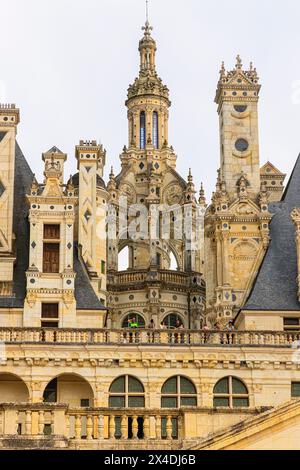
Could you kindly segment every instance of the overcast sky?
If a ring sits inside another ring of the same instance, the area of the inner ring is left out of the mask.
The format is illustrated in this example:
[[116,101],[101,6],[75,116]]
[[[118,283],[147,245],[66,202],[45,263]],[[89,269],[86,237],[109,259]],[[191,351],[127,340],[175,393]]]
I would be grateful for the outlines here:
[[[43,169],[40,154],[55,145],[68,154],[66,176],[77,169],[73,149],[80,139],[96,139],[101,141],[107,150],[106,176],[112,163],[119,172],[119,155],[127,139],[127,118],[124,103],[128,86],[137,75],[139,65],[138,42],[142,34],[141,27],[145,20],[145,0],[0,0],[1,11],[0,74],[0,101],[17,103],[21,110],[18,140],[34,172],[41,178]],[[238,52],[247,66],[251,60],[257,68],[262,85],[259,113],[260,121],[260,155],[262,164],[269,160],[289,175],[300,149],[300,2],[296,0],[253,0],[249,3],[238,0],[150,0],[150,21],[154,27],[153,36],[158,42],[157,65],[159,74],[170,89],[172,104],[170,115],[170,141],[178,155],[178,171],[185,177],[191,165],[198,189],[202,180],[209,196],[213,189],[219,164],[218,121],[214,97],[221,61],[231,70]]]

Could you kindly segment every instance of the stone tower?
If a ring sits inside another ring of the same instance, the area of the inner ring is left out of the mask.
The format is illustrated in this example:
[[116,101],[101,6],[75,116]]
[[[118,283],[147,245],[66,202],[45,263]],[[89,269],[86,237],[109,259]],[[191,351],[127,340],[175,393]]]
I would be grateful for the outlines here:
[[[155,61],[157,48],[156,43],[152,36],[152,28],[147,21],[143,29],[144,34],[139,43],[140,64],[139,75],[129,88],[126,104],[128,111],[128,143],[120,157],[122,166],[121,173],[116,176],[111,172],[108,187],[110,198],[109,219],[117,221],[115,236],[108,236],[108,259],[110,323],[115,327],[126,326],[129,317],[138,317],[141,324],[148,324],[152,318],[157,328],[162,321],[169,325],[179,319],[187,327],[199,325],[203,316],[204,300],[204,283],[201,275],[203,255],[203,241],[194,236],[203,219],[203,206],[196,203],[194,183],[191,172],[186,182],[176,171],[176,156],[168,138],[169,101],[169,91],[157,74]],[[118,258],[126,251],[127,264],[125,268],[120,266]],[[202,246],[202,256],[198,248]]]
[[258,101],[261,87],[256,70],[251,63],[248,70],[243,69],[241,60],[238,55],[235,68],[227,73],[222,63],[215,101],[218,107],[220,134],[220,167],[218,174],[216,189],[205,217],[205,254],[207,297],[207,315],[212,325],[218,318],[224,325],[233,317],[245,300],[269,243],[269,223],[272,217],[268,211],[269,196],[264,181],[261,182],[258,128]]
[[220,153],[221,157],[220,176],[221,180],[225,183],[229,197],[236,198],[238,191],[237,180],[244,174],[248,182],[248,192],[250,197],[256,198],[260,190],[259,140],[258,133],[258,112],[257,110],[260,88],[256,71],[250,63],[250,68],[247,72],[242,69],[242,61],[238,55],[236,65],[233,71],[226,73],[224,65],[222,63],[215,101],[218,106],[220,138]]
[[72,180],[76,187],[78,198],[78,224],[77,228],[79,248],[88,271],[91,282],[96,293],[105,305],[106,301],[106,238],[105,225],[107,197],[108,197],[105,184],[102,178],[105,164],[106,152],[101,145],[98,145],[96,141],[81,141],[76,148],[76,155],[79,173],[73,176]]
[[12,293],[13,270],[15,258],[14,249],[13,219],[14,197],[15,161],[15,143],[17,131],[17,126],[19,122],[19,110],[13,105],[4,105],[0,104],[0,295],[7,295]]

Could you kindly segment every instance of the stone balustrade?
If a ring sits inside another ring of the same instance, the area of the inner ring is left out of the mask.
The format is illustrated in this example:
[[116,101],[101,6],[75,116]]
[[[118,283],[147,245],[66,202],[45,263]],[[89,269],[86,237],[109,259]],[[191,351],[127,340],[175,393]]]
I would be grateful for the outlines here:
[[26,343],[30,344],[39,343],[72,344],[119,344],[134,345],[138,344],[149,345],[172,345],[175,347],[186,346],[222,346],[226,347],[247,346],[298,347],[298,340],[300,343],[300,332],[270,331],[206,331],[175,329],[163,329],[159,330],[139,329],[71,329],[49,328],[8,328],[2,327],[0,330],[0,341],[7,344],[18,343]]
[[177,440],[183,437],[183,413],[178,410],[147,410],[142,408],[134,409],[80,408],[70,408],[64,404],[57,404],[39,403],[35,404],[27,403],[22,404],[4,403],[0,405],[0,438],[11,436],[17,436],[25,438],[43,436],[60,436],[68,440],[143,440],[153,439],[158,440]]
[[178,439],[182,434],[183,430],[181,425],[183,421],[180,411],[176,410],[168,410],[164,411],[160,410],[130,409],[123,410],[119,409],[93,409],[87,410],[77,409],[75,410],[69,409],[66,415],[66,437],[72,439],[88,439],[86,440],[101,439],[125,440],[132,439],[154,439],[158,440],[165,439]]
[[204,285],[203,284],[199,285],[197,283],[197,276],[187,274],[183,272],[159,269],[159,270],[153,272],[145,270],[140,271],[130,270],[122,271],[114,273],[110,273],[108,282],[112,288],[126,285],[131,284],[143,283],[148,281],[152,283],[157,282],[168,285],[174,285],[187,288],[191,286],[194,289],[203,289]]
[[142,282],[146,281],[147,277],[147,271],[131,271],[127,270],[129,271],[122,271],[114,274],[112,283],[116,285],[131,284],[139,283]]

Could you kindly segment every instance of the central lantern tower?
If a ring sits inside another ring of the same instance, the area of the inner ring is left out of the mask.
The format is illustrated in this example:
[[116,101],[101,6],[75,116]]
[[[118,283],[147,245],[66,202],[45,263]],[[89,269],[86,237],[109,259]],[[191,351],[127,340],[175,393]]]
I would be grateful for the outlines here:
[[[122,168],[118,177],[111,171],[108,189],[110,196],[110,218],[117,223],[115,234],[110,233],[108,237],[108,284],[110,313],[108,322],[114,327],[127,326],[130,317],[138,318],[140,326],[148,325],[152,318],[157,329],[162,321],[168,326],[174,325],[177,319],[186,327],[200,326],[204,312],[204,282],[202,277],[203,261],[203,221],[205,205],[203,190],[201,192],[201,205],[196,204],[195,190],[191,171],[186,182],[176,171],[176,154],[169,144],[168,125],[170,102],[168,89],[156,72],[156,43],[152,36],[152,28],[147,20],[143,29],[143,36],[139,43],[140,64],[139,75],[129,87],[126,103],[128,111],[128,143],[120,157]],[[121,259],[124,265],[124,256],[126,265],[121,266]]]

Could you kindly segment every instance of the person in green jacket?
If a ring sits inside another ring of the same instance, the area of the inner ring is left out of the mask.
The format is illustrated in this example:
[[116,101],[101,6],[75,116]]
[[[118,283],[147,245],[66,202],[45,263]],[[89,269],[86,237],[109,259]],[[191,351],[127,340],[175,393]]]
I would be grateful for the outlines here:
[[132,319],[129,319],[128,322],[129,328],[137,328],[139,327],[138,320],[137,321],[136,317],[132,317]]

